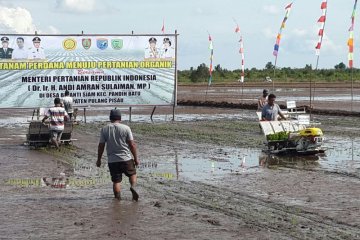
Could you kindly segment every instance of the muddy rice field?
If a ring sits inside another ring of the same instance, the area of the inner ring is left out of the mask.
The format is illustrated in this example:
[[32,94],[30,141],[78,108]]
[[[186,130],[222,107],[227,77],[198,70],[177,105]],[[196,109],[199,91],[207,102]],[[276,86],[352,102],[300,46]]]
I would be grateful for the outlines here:
[[[282,157],[265,155],[262,151],[265,139],[260,130],[255,110],[256,99],[264,87],[272,90],[272,86],[213,86],[206,92],[205,86],[180,86],[178,90],[178,104],[174,122],[172,107],[157,107],[151,122],[150,117],[153,108],[133,107],[130,115],[129,108],[123,107],[123,119],[133,130],[141,163],[138,169],[138,189],[140,196],[139,202],[132,202],[129,182],[125,177],[122,186],[122,201],[113,199],[111,183],[106,163],[99,168],[95,167],[100,128],[107,123],[110,107],[104,108],[87,107],[85,116],[81,107],[72,134],[73,142],[58,151],[49,146],[34,149],[26,144],[26,135],[34,109],[0,109],[0,213],[0,239],[323,239],[360,239],[360,103],[360,89],[356,84],[351,96],[348,86],[332,84],[317,88],[312,110],[312,119],[320,123],[325,136],[325,153],[311,156],[292,156]],[[300,107],[309,105],[306,85],[275,86],[274,90],[279,104],[286,105],[286,100],[295,100]]]

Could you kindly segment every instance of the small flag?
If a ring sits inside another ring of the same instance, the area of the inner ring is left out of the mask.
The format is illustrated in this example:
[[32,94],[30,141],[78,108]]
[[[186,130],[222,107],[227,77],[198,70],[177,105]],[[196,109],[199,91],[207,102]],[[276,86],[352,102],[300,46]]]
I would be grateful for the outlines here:
[[164,21],[163,19],[163,24],[161,30],[164,35],[165,33],[165,28]]
[[239,25],[237,25],[235,30],[235,34],[236,33],[240,32],[240,28]]
[[325,0],[323,3],[322,1],[321,8],[322,9],[326,9],[327,7],[327,3]]
[[325,22],[326,20],[326,16],[321,16],[318,21],[319,22]]

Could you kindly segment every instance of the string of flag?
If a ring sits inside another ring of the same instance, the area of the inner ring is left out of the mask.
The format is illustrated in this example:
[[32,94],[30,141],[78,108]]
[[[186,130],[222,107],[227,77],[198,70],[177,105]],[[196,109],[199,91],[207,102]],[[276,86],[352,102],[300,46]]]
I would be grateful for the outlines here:
[[213,66],[213,44],[212,39],[210,33],[208,37],[209,42],[210,56],[210,60],[209,73],[208,86],[210,86],[212,82],[212,78]]
[[286,10],[285,16],[283,20],[278,34],[276,40],[276,44],[275,42],[274,48],[273,55],[277,58],[280,45],[280,41],[282,36],[282,31],[285,27],[285,24],[289,16],[291,9],[293,3],[289,3],[285,8],[285,12]]
[[235,33],[239,33],[240,35],[240,41],[239,39],[240,47],[239,52],[241,55],[241,78],[239,80],[240,82],[244,82],[245,69],[244,62],[244,52],[243,39],[242,34],[241,34],[239,25],[237,24],[235,31]]
[[319,56],[323,38],[325,25],[326,20],[327,6],[327,0],[323,0],[321,6],[322,14],[320,18],[318,20],[319,26],[319,30],[318,34],[319,38],[318,37],[318,42],[315,48],[316,50],[316,55]]
[[351,17],[351,25],[349,29],[349,37],[348,42],[347,44],[349,49],[348,58],[348,65],[350,69],[353,68],[353,59],[354,41],[354,27],[356,11],[357,4],[357,0],[355,0],[353,10]]

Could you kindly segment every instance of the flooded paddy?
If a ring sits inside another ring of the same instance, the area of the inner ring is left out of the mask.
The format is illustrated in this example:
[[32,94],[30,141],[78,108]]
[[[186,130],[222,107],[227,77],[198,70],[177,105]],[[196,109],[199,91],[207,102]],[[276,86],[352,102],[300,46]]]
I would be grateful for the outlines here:
[[[265,147],[264,141],[259,131],[254,133],[260,139],[258,146],[243,148],[245,147],[214,147],[205,152],[200,151],[196,153],[183,149],[175,148],[164,154],[165,156],[156,154],[145,160],[139,168],[140,172],[148,173],[154,176],[180,180],[204,181],[223,177],[228,174],[242,174],[250,172],[259,171],[266,167],[271,168],[274,166],[281,167],[289,167],[301,169],[309,169],[326,171],[352,175],[360,177],[360,143],[359,138],[346,136],[326,136],[325,145],[326,153],[313,156],[274,156],[268,155],[262,152]],[[223,113],[214,115],[204,114],[176,114],[176,122],[207,121],[217,121],[221,120],[232,121],[253,121],[254,116],[254,112],[250,110],[241,110],[241,113],[226,113],[226,111],[232,112],[235,110],[225,109]],[[17,130],[17,134],[12,134],[0,138],[0,145],[5,145],[10,142],[25,143],[29,117],[9,117],[0,120],[0,126],[9,131],[15,127]],[[98,169],[90,162],[81,159],[77,162],[73,163],[72,172],[75,176],[82,177],[93,177],[99,175]],[[88,124],[99,122],[107,122],[108,116],[104,114],[95,116],[88,116],[87,119]],[[167,115],[160,114],[153,117],[154,122],[158,124],[171,122],[171,118]],[[148,123],[151,121],[147,115],[136,115],[132,117],[132,121]],[[124,114],[123,118],[129,119],[129,115]],[[28,147],[21,146],[26,152]],[[81,116],[79,120],[84,124]]]
[[189,153],[182,151],[173,150],[173,156],[169,158],[169,156],[154,156],[146,160],[145,164],[141,170],[154,176],[178,180],[199,181],[206,182],[224,178],[230,174],[240,174],[258,173],[266,168],[271,169],[275,171],[280,168],[292,168],[309,171],[308,170],[342,174],[360,178],[360,148],[359,139],[330,138],[326,140],[325,148],[327,148],[326,153],[309,156],[284,156],[268,155],[258,148],[219,148],[214,150],[210,150],[205,153]]
[[127,179],[123,181],[122,196],[123,200],[119,202],[113,199],[110,179],[106,163],[100,168],[95,167],[99,129],[108,119],[108,109],[89,112],[86,125],[80,115],[74,130],[74,137],[79,140],[59,151],[47,147],[34,150],[25,145],[28,118],[22,111],[0,119],[0,148],[2,156],[0,162],[1,218],[0,235],[17,239],[88,239],[101,237],[105,239],[191,239],[195,236],[199,239],[235,239],[240,238],[301,239],[310,238],[357,239],[360,235],[360,203],[358,197],[360,193],[360,150],[357,118],[350,118],[346,121],[338,117],[316,116],[325,134],[325,154],[303,157],[281,157],[265,155],[262,151],[264,138],[260,132],[254,111],[235,109],[195,108],[179,107],[175,122],[171,122],[172,112],[158,109],[151,124],[150,115],[152,109],[146,109],[146,113],[132,115],[132,122],[124,107],[124,120],[133,130],[138,147],[141,164],[138,169],[140,201],[136,203],[132,202]]

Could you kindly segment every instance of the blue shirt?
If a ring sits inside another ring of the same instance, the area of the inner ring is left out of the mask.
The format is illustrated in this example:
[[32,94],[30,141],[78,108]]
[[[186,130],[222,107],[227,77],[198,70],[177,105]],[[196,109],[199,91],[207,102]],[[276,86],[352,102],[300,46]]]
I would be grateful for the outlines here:
[[280,108],[278,104],[274,103],[274,104],[275,105],[271,106],[268,104],[267,104],[263,107],[262,112],[261,118],[264,119],[264,118],[268,121],[276,121],[278,120],[278,116],[279,112],[281,112]]

